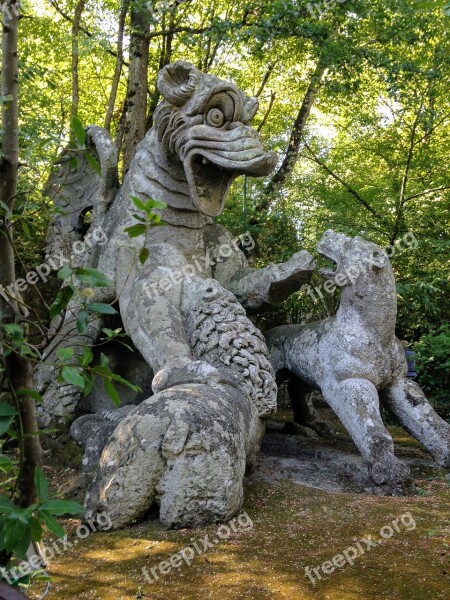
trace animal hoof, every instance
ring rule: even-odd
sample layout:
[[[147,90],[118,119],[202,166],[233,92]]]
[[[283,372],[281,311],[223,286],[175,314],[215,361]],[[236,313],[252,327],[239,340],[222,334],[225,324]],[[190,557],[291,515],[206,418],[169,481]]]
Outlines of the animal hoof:
[[[395,458],[389,458],[383,461],[376,462],[371,465],[370,471],[371,477],[374,483],[379,486],[383,485],[394,490],[400,486],[410,485],[412,481],[410,470],[406,464],[394,457]]]

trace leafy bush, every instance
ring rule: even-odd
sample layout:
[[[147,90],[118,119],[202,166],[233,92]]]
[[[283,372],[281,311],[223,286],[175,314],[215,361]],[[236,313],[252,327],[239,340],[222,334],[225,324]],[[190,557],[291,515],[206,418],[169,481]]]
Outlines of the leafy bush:
[[[32,540],[39,543],[42,539],[43,533],[43,524],[50,531],[60,538],[64,538],[65,532],[55,517],[67,514],[75,515],[84,513],[84,507],[77,503],[58,499],[49,494],[49,486],[41,468],[37,467],[35,473],[35,484],[38,498],[37,502],[26,508],[19,507],[7,497],[0,496],[0,550],[16,555],[20,559],[25,559],[27,550]]]
[[[417,357],[418,382],[421,386],[436,409],[445,419],[450,420],[450,324],[445,324],[438,329],[422,336],[415,346]]]

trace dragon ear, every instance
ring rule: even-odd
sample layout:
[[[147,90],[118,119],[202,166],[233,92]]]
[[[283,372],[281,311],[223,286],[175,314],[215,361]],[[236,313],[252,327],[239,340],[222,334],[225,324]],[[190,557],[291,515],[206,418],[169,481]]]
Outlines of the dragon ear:
[[[178,107],[182,107],[193,94],[200,79],[200,72],[190,63],[182,61],[176,61],[176,62],[166,66],[159,72],[157,83],[159,91],[168,102]]]
[[[258,110],[259,106],[259,101],[253,97],[246,100],[244,109],[241,121],[245,124],[249,124],[252,121],[256,114]]]

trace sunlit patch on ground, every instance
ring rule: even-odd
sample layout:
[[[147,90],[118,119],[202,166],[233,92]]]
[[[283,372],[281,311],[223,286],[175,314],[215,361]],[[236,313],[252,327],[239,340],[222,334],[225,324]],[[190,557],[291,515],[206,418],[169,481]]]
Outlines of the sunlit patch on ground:
[[[208,534],[211,540],[217,538],[217,525],[195,530],[167,531],[153,520],[125,530],[91,535],[51,563],[52,587],[48,600],[130,600],[141,599],[164,600],[218,600],[247,598],[253,600],[373,600],[383,598],[391,600],[447,600],[450,596],[450,487],[444,477],[435,475],[416,482],[421,493],[413,497],[382,497],[314,489],[281,480],[272,482],[254,481],[247,485],[244,508],[252,520],[253,528],[240,529],[193,559],[192,564],[173,568],[151,584],[146,581],[141,568],[148,570]],[[362,538],[370,535],[377,539],[381,528],[409,511],[417,526],[408,530],[403,527],[379,546],[356,558],[353,566],[347,565],[328,576],[319,571],[322,578],[313,584],[305,573],[305,568],[318,567]]]

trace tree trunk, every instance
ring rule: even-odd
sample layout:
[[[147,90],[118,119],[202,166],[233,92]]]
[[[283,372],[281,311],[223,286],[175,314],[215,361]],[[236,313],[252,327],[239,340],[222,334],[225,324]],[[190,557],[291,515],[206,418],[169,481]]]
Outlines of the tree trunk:
[[[123,145],[124,149],[123,158],[123,174],[128,171],[137,146],[144,137],[146,132],[148,70],[149,50],[149,13],[143,6],[133,4],[131,10],[130,66],[129,67],[127,97],[127,111],[124,132]]]
[[[2,63],[1,92],[3,100],[2,109],[2,157],[0,161],[0,199],[12,214],[17,188],[19,140],[18,133],[18,67],[17,44],[19,13],[19,4],[14,0],[8,0],[2,4],[2,20],[3,24],[2,47]],[[5,289],[15,282],[15,267],[13,247],[11,243],[12,235],[12,227],[2,205],[0,224],[0,283]],[[11,321],[14,313],[12,305],[8,303],[0,295],[0,318]]]
[[[78,114],[79,96],[79,33],[82,13],[86,4],[86,0],[79,0],[75,9],[72,25],[72,94],[71,117],[71,121]]]
[[[119,18],[119,23],[117,43],[117,58],[115,70],[112,83],[107,112],[105,120],[105,129],[109,132],[111,128],[111,124],[114,112],[116,101],[118,88],[122,71],[123,63],[123,42],[126,18],[130,7],[131,0],[124,0],[122,6]]]
[[[35,400],[28,395],[22,394],[18,398],[18,404],[21,420],[23,437],[22,440],[22,460],[19,484],[19,498],[21,506],[26,507],[32,504],[36,501],[36,491],[34,483],[34,477],[35,467],[42,463],[42,455],[36,413]],[[24,389],[32,389],[33,381],[33,368],[31,362],[17,355],[13,355],[9,361],[10,373],[10,383],[15,393]]]
[[[159,61],[158,72],[166,65],[170,64],[172,55],[172,45],[174,37],[173,31],[175,27],[175,12],[178,5],[177,5],[170,11],[169,23],[167,35],[164,36],[162,41]],[[153,116],[159,102],[160,94],[155,81],[154,88],[150,95],[150,102],[146,122],[146,130],[149,130],[153,125]],[[165,24],[166,18],[164,15],[162,26],[164,31],[166,28]]]
[[[282,163],[267,185],[263,192],[262,199],[256,208],[256,212],[265,211],[270,207],[275,193],[281,189],[292,172],[295,166],[299,152],[302,138],[311,109],[315,100],[326,69],[326,65],[324,61],[320,59],[312,76],[293,127],[290,137],[289,143]]]
[[[7,0],[2,5],[2,20],[3,24],[2,43],[2,66],[1,70],[2,80],[1,92],[3,97],[2,122],[2,159],[0,163],[0,201],[13,213],[15,197],[17,192],[19,158],[18,77],[18,26],[20,13],[19,4],[14,0]],[[40,463],[41,455],[34,400],[28,396],[16,394],[20,389],[32,389],[32,366],[24,357],[12,354],[5,361],[6,375],[14,394],[19,400],[19,410],[22,423],[23,442],[22,465],[19,482],[20,502],[22,506],[28,506],[35,497],[34,474],[35,466]],[[15,266],[13,244],[13,233],[11,225],[3,219],[0,226],[0,284],[4,289],[15,284]],[[13,322],[18,312],[14,304],[0,296],[0,318],[2,323]]]

